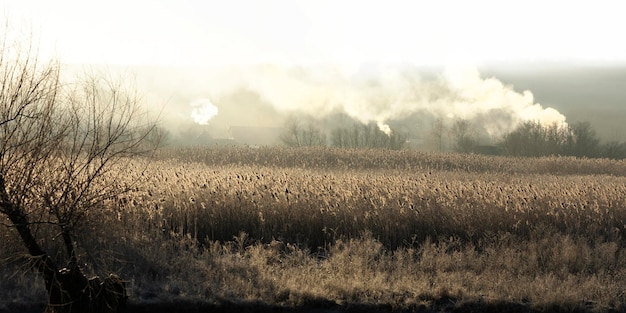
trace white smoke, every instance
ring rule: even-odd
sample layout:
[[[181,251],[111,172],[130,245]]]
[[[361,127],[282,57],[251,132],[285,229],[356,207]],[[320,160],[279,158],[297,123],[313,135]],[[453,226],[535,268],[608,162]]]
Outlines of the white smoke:
[[[459,66],[452,68],[448,68],[445,72],[445,81],[450,89],[450,93],[454,98],[444,97],[439,100],[446,114],[456,118],[471,119],[481,116],[485,117],[499,115],[502,120],[502,112],[506,113],[510,125],[502,125],[499,120],[485,120],[484,128],[491,135],[498,135],[511,131],[521,123],[529,121],[537,122],[546,126],[554,125],[565,126],[566,117],[553,108],[544,108],[540,103],[535,103],[533,94],[527,90],[520,93],[514,90],[512,86],[507,86],[495,78],[482,79],[477,69],[472,67]]]
[[[195,123],[202,125],[207,125],[212,118],[218,114],[218,108],[214,105],[213,105],[209,99],[203,99],[198,99],[190,103],[192,110],[191,115]]]
[[[377,121],[377,125],[379,129],[379,130],[386,134],[387,136],[391,136],[392,134],[392,130],[390,126],[389,125],[379,121],[378,123]]]
[[[334,113],[343,113],[363,123],[376,123],[381,131],[391,135],[390,121],[399,120],[416,113],[428,113],[436,117],[447,119],[478,119],[485,132],[492,136],[499,136],[511,131],[521,123],[528,121],[535,121],[545,125],[559,124],[565,126],[565,116],[551,108],[546,108],[535,102],[531,91],[519,92],[495,78],[482,78],[476,68],[468,66],[455,66],[447,68],[442,72],[424,78],[418,68],[365,64],[347,71],[345,67],[322,66],[296,67],[291,68],[269,65],[243,70],[237,75],[243,80],[240,87],[257,92],[262,100],[273,105],[278,112],[291,113],[298,112],[321,118]],[[210,113],[212,109],[207,109],[202,112]]]

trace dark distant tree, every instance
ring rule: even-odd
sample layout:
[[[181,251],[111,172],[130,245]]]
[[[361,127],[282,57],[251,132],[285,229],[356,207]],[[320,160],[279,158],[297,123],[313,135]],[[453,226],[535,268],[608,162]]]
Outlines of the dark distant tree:
[[[578,157],[596,157],[601,155],[600,147],[600,141],[597,137],[589,122],[579,122],[568,126],[568,134],[565,146],[565,154]]]
[[[542,125],[532,122],[528,122],[519,126],[511,132],[505,135],[499,144],[504,155],[519,156],[536,156],[539,152],[536,147],[538,139],[537,133],[538,133]]]
[[[326,146],[326,136],[316,124],[313,119],[305,121],[295,116],[291,116],[286,120],[284,129],[280,136],[281,141],[286,145],[292,147],[299,147],[322,146]]]
[[[331,145],[335,147],[347,147],[349,146],[348,141],[348,136],[346,128],[341,127],[337,127],[331,131],[330,138],[331,136]]]
[[[515,129],[510,133],[505,135],[499,144],[502,154],[514,156],[526,156],[533,157],[553,155],[557,155],[562,154],[564,145],[566,142],[568,132],[566,128],[556,124],[545,126],[538,122],[530,121],[522,124]]]
[[[110,181],[116,172],[115,167],[127,163],[127,158],[152,150],[159,140],[150,140],[155,124],[145,121],[133,92],[110,80],[87,77],[78,84],[61,86],[59,62],[42,62],[35,53],[36,49],[30,44],[10,41],[5,31],[5,37],[0,38],[0,215],[6,216],[7,226],[15,230],[29,255],[29,261],[43,277],[48,296],[48,312],[72,313],[95,312],[117,312],[127,298],[124,282],[115,275],[88,279],[80,264],[77,239],[87,231],[84,227],[102,209],[105,201],[126,191]],[[46,245],[44,238],[58,238],[59,247]],[[60,248],[66,252],[64,256],[52,252]]]
[[[600,156],[605,158],[614,159],[626,159],[626,142],[611,141],[601,145],[601,151]]]
[[[555,123],[554,124],[543,126],[544,132],[544,141],[545,139],[544,147],[542,155],[564,155],[564,147],[566,143],[569,131],[568,127]]]
[[[444,151],[444,136],[447,130],[444,122],[442,118],[437,118],[433,123],[431,131],[431,134],[435,142],[436,148],[437,146],[437,151],[441,151],[440,152]]]
[[[455,121],[450,130],[450,134],[452,138],[453,146],[454,151],[462,153],[466,153],[477,152],[479,144],[478,140],[472,135],[472,124],[467,120],[460,119]]]
[[[153,146],[159,146],[163,147],[170,144],[171,136],[171,132],[167,129],[161,126],[153,126],[151,125],[147,127],[152,127],[152,130],[147,133],[146,140],[146,144]]]
[[[403,148],[406,142],[406,135],[392,130],[391,134],[385,134],[375,123],[365,124],[356,122],[349,126],[337,127],[331,133],[331,142],[333,146],[344,148],[384,148],[397,150]]]

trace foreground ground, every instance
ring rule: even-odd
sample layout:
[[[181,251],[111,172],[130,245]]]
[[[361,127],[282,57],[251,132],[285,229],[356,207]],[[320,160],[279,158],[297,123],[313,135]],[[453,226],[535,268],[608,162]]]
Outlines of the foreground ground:
[[[310,303],[306,303],[298,306],[282,306],[263,303],[241,303],[227,302],[212,303],[197,301],[178,301],[162,303],[129,303],[123,312],[151,313],[191,313],[220,312],[237,312],[241,313],[252,312],[313,313],[331,313],[350,312],[354,313],[395,312],[402,313],[406,312],[429,313],[450,312],[461,313],[480,312],[487,313],[491,312],[524,313],[555,312],[626,312],[626,308],[599,308],[593,303],[588,302],[553,305],[546,307],[533,307],[527,303],[496,301],[492,302],[478,301],[471,301],[462,302],[452,298],[443,298],[436,301],[428,302],[408,308],[396,308],[389,304],[371,305],[354,303],[350,304],[338,304],[328,300],[312,299]],[[12,304],[2,308],[0,312],[7,313],[15,312],[26,313],[39,313],[45,310],[43,303],[38,305],[28,304]]]
[[[284,311],[289,312],[598,312],[624,311],[626,278],[625,222],[626,212],[626,162],[564,158],[520,159],[466,155],[442,155],[403,151],[312,149],[268,149],[223,148],[166,151],[146,169],[131,163],[124,169],[128,182],[116,181],[110,183],[131,184],[129,193],[108,202],[102,210],[94,213],[79,242],[86,272],[100,275],[113,271],[127,279],[131,300],[128,312]],[[1,227],[0,236],[6,244],[0,255],[0,312],[41,311],[46,295],[41,282],[24,261],[22,248],[11,228]],[[54,247],[58,242],[42,240],[42,244]]]

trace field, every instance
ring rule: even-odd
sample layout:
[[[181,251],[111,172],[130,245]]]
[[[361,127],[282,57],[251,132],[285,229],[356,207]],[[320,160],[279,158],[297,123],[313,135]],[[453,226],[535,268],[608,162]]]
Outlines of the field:
[[[626,240],[626,161],[553,157],[532,159],[450,154],[427,154],[414,151],[348,150],[325,148],[231,148],[181,148],[160,150],[154,158],[130,161],[123,169],[127,181],[109,181],[129,188],[130,192],[110,200],[86,219],[79,245],[87,272],[100,273],[115,271],[127,279],[135,312],[152,305],[185,304],[195,308],[205,305],[212,308],[240,306],[262,310],[315,308],[370,311],[491,311],[594,312],[626,310]],[[0,226],[0,239],[6,243],[0,254],[0,312],[40,305],[46,290],[23,257],[24,252],[12,229]],[[58,245],[52,235],[41,243],[49,248]]]

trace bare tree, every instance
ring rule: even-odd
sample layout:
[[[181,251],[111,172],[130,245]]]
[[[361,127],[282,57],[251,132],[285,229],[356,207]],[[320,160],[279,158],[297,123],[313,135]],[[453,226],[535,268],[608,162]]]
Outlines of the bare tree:
[[[535,121],[529,121],[523,123],[511,132],[505,135],[498,145],[502,148],[504,155],[537,157],[541,156],[558,155],[563,153],[564,148],[568,135],[568,129],[557,124],[549,125],[544,125]]]
[[[443,119],[439,117],[433,122],[431,131],[431,135],[435,142],[437,149],[437,151],[441,152],[444,151],[444,136],[447,130],[446,126]]]
[[[462,119],[457,119],[453,124],[450,130],[450,134],[452,138],[453,147],[456,152],[464,153],[468,153],[475,152],[478,146],[478,141],[473,134],[472,125],[470,121]]]
[[[334,129],[331,133],[331,141],[333,146],[344,148],[380,148],[398,150],[403,148],[406,142],[406,136],[404,133],[392,131],[393,132],[389,135],[385,133],[374,123],[364,124],[355,121],[351,125],[341,126]]]
[[[80,233],[82,224],[89,220],[91,212],[102,207],[103,201],[126,191],[106,181],[115,175],[115,167],[128,158],[153,150],[157,142],[150,140],[156,124],[149,121],[139,108],[137,95],[130,90],[125,90],[123,84],[107,79],[88,77],[75,84],[62,86],[60,79],[60,66],[58,62],[41,62],[32,43],[15,42],[6,35],[0,41],[0,213],[8,218],[9,226],[17,231],[33,265],[43,277],[48,294],[48,312],[116,312],[126,301],[126,293],[123,281],[117,275],[88,279],[79,265],[76,238]],[[41,243],[42,236],[56,236],[60,237],[66,255],[64,259],[54,258]]]
[[[285,122],[285,128],[280,137],[282,142],[286,145],[292,147],[326,146],[326,136],[316,125],[316,121],[312,119],[307,119],[303,120],[295,116],[290,116]]]
[[[568,126],[568,131],[565,146],[565,154],[578,157],[596,157],[601,155],[600,142],[589,122],[578,122]]]

